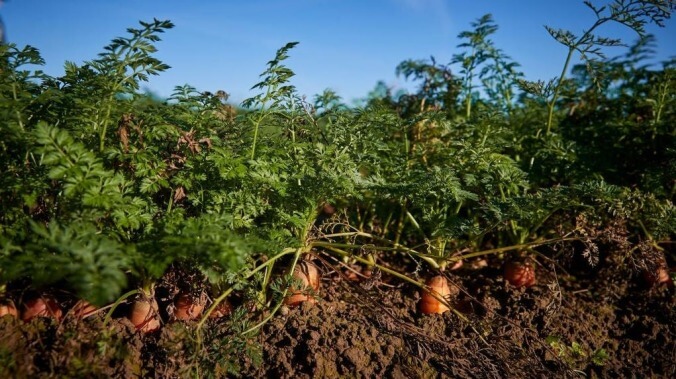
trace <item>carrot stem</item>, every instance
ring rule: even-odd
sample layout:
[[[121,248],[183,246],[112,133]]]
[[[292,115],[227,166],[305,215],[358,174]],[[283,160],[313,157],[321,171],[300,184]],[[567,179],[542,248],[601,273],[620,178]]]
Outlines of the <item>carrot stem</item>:
[[[273,317],[283,304],[289,288],[285,288],[283,292],[280,300],[275,307],[268,316],[267,316],[257,324],[246,330],[241,333],[242,335],[247,334],[259,328],[269,321]],[[301,255],[302,255],[305,249],[300,247],[296,252],[292,263],[290,267],[290,272],[293,272]]]
[[[357,256],[354,256],[348,252],[336,248],[328,247],[328,249],[337,253],[341,255],[351,255],[358,261],[364,264],[377,268],[382,271],[414,285],[431,293],[438,300],[449,307],[459,318],[466,322],[470,321],[461,313],[453,308],[446,300],[434,293],[429,291],[429,290],[425,284],[412,279],[407,276],[396,271],[383,266],[376,263],[372,263],[367,260]]]
[[[118,306],[124,301],[131,296],[138,294],[140,292],[138,289],[134,289],[124,294],[113,303],[110,309],[107,313],[104,319],[103,324],[105,326],[107,325],[111,318],[113,313]]]

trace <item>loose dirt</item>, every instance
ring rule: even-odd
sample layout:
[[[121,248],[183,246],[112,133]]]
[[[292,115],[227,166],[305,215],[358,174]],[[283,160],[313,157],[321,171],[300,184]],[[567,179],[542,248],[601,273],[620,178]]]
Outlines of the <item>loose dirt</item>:
[[[343,276],[326,274],[322,283],[321,302],[282,309],[257,333],[245,338],[240,335],[249,325],[240,321],[241,312],[228,319],[207,322],[201,341],[193,334],[195,323],[167,323],[159,333],[140,336],[124,318],[115,318],[105,326],[99,315],[80,322],[68,316],[61,323],[41,318],[25,324],[8,316],[0,319],[0,377],[168,377],[211,377],[328,378],[336,377],[441,378],[606,377],[676,377],[676,295],[673,287],[648,288],[638,275],[606,259],[597,267],[575,277],[566,274],[564,268],[551,264],[537,266],[538,285],[527,289],[516,289],[502,279],[500,263],[496,261],[479,270],[459,269],[448,276],[461,291],[454,304],[460,314],[420,315],[415,308],[420,295],[412,287],[393,280],[350,281]]]

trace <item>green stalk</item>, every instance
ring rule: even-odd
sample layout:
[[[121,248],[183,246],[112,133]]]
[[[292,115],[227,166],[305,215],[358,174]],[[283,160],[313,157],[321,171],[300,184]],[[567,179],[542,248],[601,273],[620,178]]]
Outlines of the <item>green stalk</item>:
[[[272,274],[274,265],[269,265],[265,270],[265,272],[263,276],[263,280],[261,284],[261,289],[259,293],[259,298],[262,304],[266,304],[266,289],[270,281]]]
[[[445,259],[443,259],[444,257],[445,249],[447,244],[447,240],[442,238],[439,240],[438,253],[439,258],[443,260],[442,261],[439,265],[439,270],[443,272],[446,268],[449,262],[449,260]]]
[[[112,317],[112,315],[116,308],[124,301],[131,296],[135,295],[139,293],[139,289],[135,289],[128,292],[124,294],[114,302],[110,309],[107,313],[104,319],[103,324],[104,328],[106,326]]]
[[[563,242],[579,240],[578,238],[572,237],[566,238],[554,238],[546,240],[541,240],[528,243],[524,243],[505,247],[490,249],[481,251],[448,258],[447,261],[453,261],[475,257],[499,253],[514,250],[520,250],[526,248],[530,248],[545,245],[556,242]]]
[[[560,76],[555,87],[551,100],[548,104],[548,117],[546,134],[548,135],[551,130],[553,119],[553,115],[555,104],[558,99],[558,96],[574,51],[577,50],[581,43],[587,39],[595,29],[607,21],[612,20],[612,18],[604,17],[606,18],[600,18],[573,44],[568,46],[569,50]]]
[[[264,325],[273,317],[274,317],[283,304],[288,291],[288,287],[283,291],[281,300],[279,301],[273,309],[268,316],[267,316],[257,324],[246,330],[241,333],[243,335],[250,333],[256,330]]]
[[[463,201],[459,201],[457,205],[455,210],[455,214],[458,215],[460,211],[461,210],[463,205]]]
[[[234,291],[234,287],[230,287],[215,299],[210,307],[206,310],[204,314],[197,324],[195,329],[197,346],[202,346],[202,334],[201,332],[202,328],[210,316],[221,303]],[[261,270],[267,267],[283,256],[295,251],[296,252],[293,264],[294,267],[303,249],[301,248],[297,249],[287,248],[282,251],[257,267],[246,275],[245,274],[244,279],[248,279]],[[283,302],[283,299],[286,295],[288,289],[285,289],[283,293],[282,299],[272,312],[270,316],[266,317],[262,322],[243,332],[242,334],[248,333],[263,325],[275,314]],[[198,374],[197,377],[201,377]]]
[[[114,90],[113,94],[109,97],[108,102],[109,103],[106,114],[103,120],[103,123],[101,127],[101,132],[99,137],[100,139],[100,152],[104,152],[105,142],[106,133],[107,131],[108,119],[110,116],[112,109],[112,99],[113,101],[115,91],[117,91],[117,86]]]
[[[401,236],[403,232],[404,226],[406,219],[406,214],[407,210],[406,201],[402,206],[401,213],[398,220],[397,225],[397,227],[394,240],[395,244],[398,244],[400,240]]]
[[[472,99],[472,88],[473,72],[475,63],[476,55],[476,47],[473,46],[469,61],[470,63],[467,68],[467,72],[465,80],[465,85],[467,93],[465,101],[466,115],[466,119],[469,120],[471,115]]]
[[[655,125],[659,123],[661,119],[662,112],[665,104],[667,103],[666,99],[669,92],[668,90],[671,76],[669,75],[665,80],[665,82],[660,85],[660,88],[657,102],[658,106],[653,124]]]
[[[334,243],[318,241],[315,241],[310,244],[313,246],[327,248],[349,248],[362,250],[381,251],[386,251],[401,252],[405,253],[410,254],[424,260],[434,268],[439,268],[439,265],[434,257],[425,255],[414,250],[406,248],[400,245],[396,247],[383,247],[368,245],[360,245],[348,244]],[[369,261],[376,262],[373,260],[369,259]]]
[[[559,92],[565,77],[570,61],[575,50],[575,47],[570,47],[561,73],[554,90],[553,96],[548,105],[548,117],[546,135],[550,134],[553,118],[554,109],[556,102],[558,98]]]
[[[254,133],[254,138],[253,140],[251,154],[250,159],[254,160],[255,154],[256,146],[258,135],[259,127],[262,121],[265,117],[266,116],[262,116],[255,124]]]
[[[234,289],[233,286],[225,291],[214,300],[212,304],[207,310],[196,326],[196,331],[199,332],[206,321],[209,317],[222,301],[226,299],[227,297]],[[276,255],[270,258],[265,262],[262,263],[243,277],[243,279],[249,279],[258,272],[272,264],[280,258],[288,254],[297,250],[292,248],[286,248]]]
[[[155,283],[151,280],[149,278],[145,278],[142,282],[142,286],[140,289],[140,293],[141,293],[146,297],[154,297],[154,295]]]
[[[17,120],[21,130],[23,131],[24,127],[23,123],[19,109],[16,109],[15,113],[16,113]],[[18,96],[16,88],[16,82],[12,82],[12,90],[13,98],[15,102],[18,102]]]
[[[167,214],[171,212],[173,204],[174,193],[173,189],[170,194],[170,198],[168,204],[166,212]]]
[[[325,238],[348,237],[353,237],[355,236],[368,238],[391,245],[403,251],[416,253],[415,251],[405,246],[391,240],[373,235],[372,234],[359,231],[355,232],[346,232],[324,235]],[[312,244],[322,243],[320,241],[313,241]]]
[[[284,299],[288,291],[288,288],[285,288],[283,292],[280,300],[270,313],[268,316],[267,316],[257,324],[246,330],[241,333],[242,335],[250,333],[256,330],[262,326],[270,320],[274,316],[284,303]],[[293,261],[290,267],[290,271],[293,271],[300,257],[305,249],[303,248],[298,248],[295,253]]]
[[[362,245],[357,244],[341,243],[330,242],[320,241],[314,241],[309,244],[313,247],[327,247],[350,248],[364,250],[380,251],[389,252],[396,252],[419,253],[416,251],[399,247],[385,247],[372,245],[368,244]]]
[[[108,105],[105,116],[102,122],[100,137],[100,151],[103,152],[105,145],[105,138],[109,119],[112,109],[112,102],[117,92],[127,80],[131,78],[134,73],[126,76],[124,75],[126,71],[126,67],[134,52],[135,54],[141,41],[136,39],[133,44],[129,46],[121,62],[117,65],[116,70],[117,78],[122,77],[122,80],[115,83],[108,100]],[[97,111],[97,120],[99,114]]]
[[[266,117],[268,113],[263,113],[263,115],[259,117],[255,124],[254,133],[254,139],[253,139],[251,155],[250,159],[255,159],[255,153],[258,135],[260,126],[263,121]],[[261,101],[261,108],[259,112],[264,112],[265,108],[265,104],[269,99],[271,92],[271,87],[267,87],[265,95]]]
[[[471,108],[472,104],[471,102],[472,90],[471,79],[472,81],[472,76],[471,71],[468,75],[468,79],[466,84],[467,88],[466,107],[466,119],[469,120],[471,115]]]
[[[429,292],[428,288],[425,284],[412,279],[407,276],[396,271],[388,268],[379,264],[370,262],[366,259],[356,256],[346,251],[339,249],[331,247],[326,248],[338,254],[343,255],[351,256],[358,261],[369,266],[374,267],[384,272],[418,287]],[[430,292],[434,297],[445,305],[449,307],[449,309],[465,322],[470,322],[463,314],[451,307],[446,300],[442,297],[433,292]]]
[[[383,224],[383,230],[382,235],[385,236],[386,236],[389,230],[389,226],[391,222],[393,216],[393,212],[389,212],[388,216]],[[360,230],[363,230],[363,228],[360,228]]]
[[[417,221],[409,211],[405,211],[406,217],[416,229],[417,230],[418,230],[425,239],[427,238],[424,232]]]
[[[490,125],[490,123],[487,127],[486,132],[485,132],[480,145],[482,148],[485,144],[485,142],[486,142],[491,130]]]
[[[441,258],[437,256],[419,252],[401,245],[398,245],[390,248],[368,245],[344,244],[319,241],[314,241],[310,244],[313,246],[327,248],[340,248],[366,250],[388,251],[403,252],[424,260],[435,268],[439,268],[439,264],[450,263],[464,259],[493,254],[514,250],[518,250],[535,247],[557,242],[564,242],[578,240],[576,237],[565,237],[561,238],[555,238],[544,240],[539,240],[527,243],[523,243],[497,248],[484,250],[457,256],[453,256],[446,258]],[[359,232],[353,233],[341,233],[342,235],[349,234],[354,235],[358,234],[362,236],[369,236],[368,234]],[[383,239],[377,238],[373,238],[377,240],[383,241]]]
[[[359,209],[359,207],[357,207],[357,217],[359,225],[358,228],[359,230],[363,230],[365,224],[367,219],[367,216],[372,206],[372,201],[369,201],[364,208],[364,210],[363,217]],[[370,219],[373,220],[373,217]]]

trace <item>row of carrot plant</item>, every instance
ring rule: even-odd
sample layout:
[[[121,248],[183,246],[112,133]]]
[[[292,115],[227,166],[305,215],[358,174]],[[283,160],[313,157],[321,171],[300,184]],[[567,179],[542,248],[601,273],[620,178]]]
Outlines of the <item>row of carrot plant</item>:
[[[234,295],[258,317],[252,332],[282,307],[317,300],[324,263],[348,269],[348,275],[369,276],[374,270],[422,289],[421,312],[438,313],[450,310],[448,298],[453,292],[444,273],[468,260],[490,255],[504,259],[506,280],[519,287],[536,284],[533,262],[544,259],[562,260],[571,251],[593,266],[611,250],[653,283],[669,282],[668,263],[674,259],[676,153],[674,139],[674,61],[662,62],[660,69],[643,63],[656,41],[642,31],[647,22],[663,23],[674,7],[617,0],[610,7],[594,8],[598,21],[581,35],[548,27],[551,35],[585,63],[573,67],[569,78],[567,59],[561,76],[549,82],[527,82],[515,63],[490,40],[498,28],[489,14],[479,19],[472,30],[460,34],[459,52],[448,65],[424,60],[403,61],[396,73],[421,84],[415,93],[395,93],[381,84],[357,107],[349,107],[330,89],[310,100],[298,94],[290,81],[295,73],[284,64],[296,42],[280,48],[253,88],[259,93],[235,108],[224,91],[201,92],[187,85],[178,87],[167,101],[139,91],[143,81],[170,68],[154,56],[159,36],[174,25],[169,21],[153,20],[112,41],[96,59],[79,64],[66,62],[64,75],[52,78],[38,69],[44,63],[36,48],[0,45],[0,161],[4,170],[0,180],[0,313],[19,315],[26,321],[36,316],[62,317],[65,311],[82,318],[97,312],[110,316],[124,302],[129,302],[129,318],[140,331],[156,331],[162,324],[155,291],[159,283],[170,288],[172,319],[197,320],[200,328],[210,316],[228,315]],[[639,32],[641,39],[622,56],[606,60],[596,47],[619,44],[591,33],[605,22],[619,22]]]

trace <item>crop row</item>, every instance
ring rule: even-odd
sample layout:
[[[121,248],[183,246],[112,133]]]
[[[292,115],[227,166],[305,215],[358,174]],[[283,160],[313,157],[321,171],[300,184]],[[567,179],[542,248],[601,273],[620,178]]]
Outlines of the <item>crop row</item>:
[[[284,64],[296,42],[280,48],[254,87],[260,93],[235,108],[224,91],[200,92],[189,86],[179,86],[167,101],[140,92],[140,83],[170,67],[153,57],[160,34],[174,26],[168,21],[153,20],[112,41],[98,58],[81,64],[66,63],[64,76],[52,77],[31,68],[44,62],[33,47],[0,46],[0,116],[3,121],[0,160],[5,169],[0,182],[0,313],[17,314],[13,299],[22,298],[23,320],[38,316],[60,317],[64,307],[53,299],[68,298],[75,304],[69,312],[83,316],[106,309],[109,317],[122,302],[130,301],[129,318],[140,331],[156,331],[161,323],[156,294],[158,283],[168,289],[176,319],[199,319],[200,328],[209,316],[229,313],[228,298],[236,296],[260,317],[253,331],[283,307],[314,300],[319,288],[318,260],[338,268],[359,265],[422,288],[421,312],[436,313],[449,310],[450,289],[444,273],[466,261],[490,255],[505,260],[505,278],[517,287],[535,284],[532,262],[562,259],[572,253],[594,266],[603,254],[615,254],[654,283],[669,282],[668,263],[673,257],[676,151],[674,147],[674,63],[666,61],[659,71],[636,65],[636,59],[651,48],[647,35],[623,58],[594,62],[589,71],[575,66],[572,79],[562,76],[548,84],[525,82],[508,57],[493,45],[489,37],[497,28],[487,15],[466,35],[470,49],[454,59],[461,67],[459,76],[434,61],[404,61],[396,71],[421,83],[414,94],[379,93],[352,109],[329,89],[308,102],[289,82],[295,73]],[[549,31],[573,53],[601,43],[589,32],[576,41],[562,31]],[[604,22],[630,17],[642,27],[648,16],[631,8],[615,8]]]

